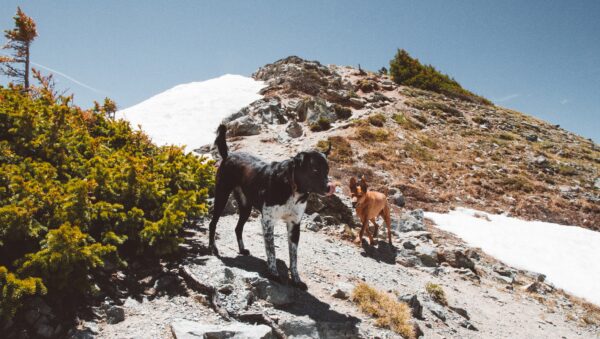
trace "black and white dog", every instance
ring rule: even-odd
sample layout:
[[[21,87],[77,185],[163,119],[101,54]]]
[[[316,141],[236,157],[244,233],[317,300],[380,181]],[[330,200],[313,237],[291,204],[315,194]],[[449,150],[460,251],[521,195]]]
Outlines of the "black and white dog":
[[[303,216],[309,193],[326,194],[333,194],[336,186],[328,181],[328,173],[329,169],[326,157],[332,147],[325,153],[314,151],[299,153],[291,159],[279,162],[266,163],[256,157],[246,153],[236,152],[229,154],[226,142],[226,125],[219,125],[215,143],[223,160],[217,171],[213,215],[209,227],[209,246],[213,255],[219,255],[215,242],[215,234],[216,226],[229,197],[232,191],[239,207],[239,219],[235,230],[240,253],[247,256],[250,252],[245,248],[242,237],[243,227],[250,215],[253,207],[262,212],[262,226],[270,278],[279,281],[276,263],[274,240],[274,227],[277,220],[283,220],[287,223],[288,242],[292,283],[299,288],[305,289],[308,287],[300,279],[297,269],[297,249],[300,232],[300,222]]]

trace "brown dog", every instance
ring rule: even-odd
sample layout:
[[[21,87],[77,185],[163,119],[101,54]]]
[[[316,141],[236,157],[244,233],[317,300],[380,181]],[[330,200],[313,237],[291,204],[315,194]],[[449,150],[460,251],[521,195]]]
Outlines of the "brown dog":
[[[371,246],[375,243],[368,227],[368,222],[371,221],[375,227],[374,232],[374,236],[377,237],[379,225],[376,222],[376,217],[381,216],[384,220],[387,226],[388,242],[391,246],[391,229],[390,208],[385,194],[373,191],[369,191],[364,176],[362,176],[358,184],[356,178],[352,177],[349,186],[351,191],[352,203],[361,222],[362,226],[359,235],[354,241],[359,244],[362,240],[363,232],[366,231]]]

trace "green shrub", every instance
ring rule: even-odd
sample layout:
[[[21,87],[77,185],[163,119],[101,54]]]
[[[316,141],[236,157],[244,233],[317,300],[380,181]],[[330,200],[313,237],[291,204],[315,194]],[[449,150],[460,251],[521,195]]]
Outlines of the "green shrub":
[[[10,319],[20,307],[23,301],[23,299],[29,296],[46,294],[46,289],[40,278],[31,278],[19,279],[12,273],[8,272],[7,268],[3,266],[0,266],[0,320],[5,319]]]
[[[374,126],[380,127],[384,127],[383,126],[386,120],[386,118],[383,114],[379,113],[371,115],[368,118],[369,123]]]
[[[397,113],[392,116],[392,119],[397,123],[405,128],[410,129],[416,129],[420,128],[413,120],[402,113]]]
[[[340,105],[339,104],[335,104],[333,107],[337,118],[339,119],[343,119],[343,120],[347,119],[351,117],[352,113],[351,109]]]
[[[314,132],[323,131],[327,130],[331,128],[331,123],[328,119],[324,117],[320,117],[318,120],[310,125],[310,130]]]
[[[329,160],[341,163],[353,163],[353,153],[352,148],[350,144],[347,139],[341,136],[333,136],[325,140],[320,140],[317,144],[317,148],[321,151],[326,151],[331,143],[331,152],[327,159]]]
[[[426,290],[427,292],[431,297],[434,301],[442,305],[446,305],[448,304],[446,296],[444,291],[442,287],[439,285],[430,282],[426,284]]]
[[[389,133],[386,129],[382,128],[373,128],[366,126],[359,126],[356,133],[355,138],[359,140],[370,142],[377,141],[386,141],[389,137]]]
[[[24,93],[17,87],[0,87],[0,266],[7,268],[5,273],[0,272],[0,287],[12,289],[0,297],[0,312],[10,314],[17,310],[22,296],[45,292],[46,286],[54,301],[73,293],[91,292],[91,280],[106,260],[121,263],[137,256],[155,258],[176,252],[183,226],[207,213],[206,199],[214,181],[214,162],[199,159],[174,146],[157,147],[141,132],[132,130],[127,122],[108,118],[104,108],[98,105],[92,110],[84,110],[71,104],[68,97],[37,96]]]
[[[482,97],[476,95],[462,88],[460,84],[447,75],[443,74],[430,65],[422,65],[417,58],[412,58],[404,49],[398,49],[397,53],[390,62],[390,68],[389,73],[393,81],[399,84],[418,88],[443,94],[451,97],[487,105],[491,105],[490,101]]]

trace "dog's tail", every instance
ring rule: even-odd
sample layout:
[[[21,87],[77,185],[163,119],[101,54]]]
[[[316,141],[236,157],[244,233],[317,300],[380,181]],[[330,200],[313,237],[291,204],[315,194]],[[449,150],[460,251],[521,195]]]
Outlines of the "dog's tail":
[[[225,125],[221,124],[218,128],[217,132],[217,136],[214,143],[217,147],[219,153],[223,160],[227,159],[228,153],[228,147],[226,143],[226,133],[227,129]]]

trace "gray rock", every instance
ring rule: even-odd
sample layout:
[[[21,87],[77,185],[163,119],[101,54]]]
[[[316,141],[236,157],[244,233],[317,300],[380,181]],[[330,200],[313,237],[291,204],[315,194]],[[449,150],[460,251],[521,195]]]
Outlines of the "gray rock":
[[[470,316],[469,316],[467,311],[465,309],[458,307],[449,306],[450,309],[460,315],[464,318],[468,320],[470,320]]]
[[[422,244],[416,247],[417,256],[425,266],[434,267],[438,265],[439,261],[438,250],[434,247],[426,244]]]
[[[413,250],[417,247],[416,246],[413,242],[409,240],[410,241],[406,241],[402,244],[405,249]]]
[[[351,97],[349,101],[356,107],[361,108],[365,106],[366,102],[364,99],[355,97]]]
[[[537,135],[533,134],[530,134],[526,136],[526,140],[531,142],[535,142],[539,140],[538,139]]]
[[[125,312],[123,308],[118,306],[108,306],[106,309],[106,320],[108,324],[115,324],[121,322],[125,320]]]
[[[444,322],[445,322],[447,318],[446,313],[443,307],[440,305],[436,303],[432,302],[428,302],[424,305],[430,310],[432,314]]]
[[[227,132],[228,136],[247,136],[260,134],[261,127],[252,117],[248,116],[244,116],[227,123],[228,128]]]
[[[263,278],[258,278],[251,281],[252,286],[254,286],[257,290],[257,294],[258,298],[263,299],[269,302],[275,306],[280,306],[292,304],[294,300],[294,289],[272,282],[267,279]]]
[[[493,266],[493,268],[492,268],[494,272],[504,277],[513,278],[515,274],[516,273],[512,270],[504,266]]]
[[[409,305],[411,309],[413,317],[417,318],[418,319],[423,319],[422,310],[423,312],[423,307],[416,294],[408,294],[406,295],[400,296],[399,295],[398,300],[405,303]]]
[[[467,320],[464,320],[459,323],[460,326],[469,330],[476,331],[478,331],[478,329],[471,323]]]
[[[425,230],[425,226],[423,222],[424,215],[422,209],[416,209],[418,210],[409,211],[404,213],[396,220],[392,222],[392,227],[394,231],[399,232],[420,231]]]
[[[175,339],[195,339],[199,338],[222,339],[235,338],[258,339],[271,339],[275,338],[270,327],[266,325],[250,325],[236,322],[225,325],[218,325],[208,324],[186,320],[177,320],[171,324],[171,330]]]
[[[544,282],[546,278],[546,275],[539,273],[541,274],[537,274],[536,279],[539,282]]]
[[[525,291],[533,293],[538,291],[540,287],[540,283],[537,281],[535,281],[525,286],[524,289]]]
[[[405,205],[405,198],[401,192],[399,191],[395,193],[394,193],[391,198],[393,203],[398,206],[400,207],[404,207]]]
[[[299,123],[295,121],[291,121],[287,126],[286,129],[286,133],[292,138],[297,138],[302,136],[303,135],[303,131],[302,127]]]
[[[600,177],[599,177],[595,179],[594,182],[594,188],[596,189],[600,189]]]
[[[452,248],[450,249],[444,249],[442,256],[444,261],[449,263],[451,267],[460,268],[467,268],[474,271],[475,269],[475,263],[461,250],[457,248]]]
[[[291,319],[287,319],[280,321],[279,325],[280,329],[284,332],[287,337],[291,339],[300,339],[319,338],[317,324],[314,320],[307,316],[298,317],[296,316]]]

